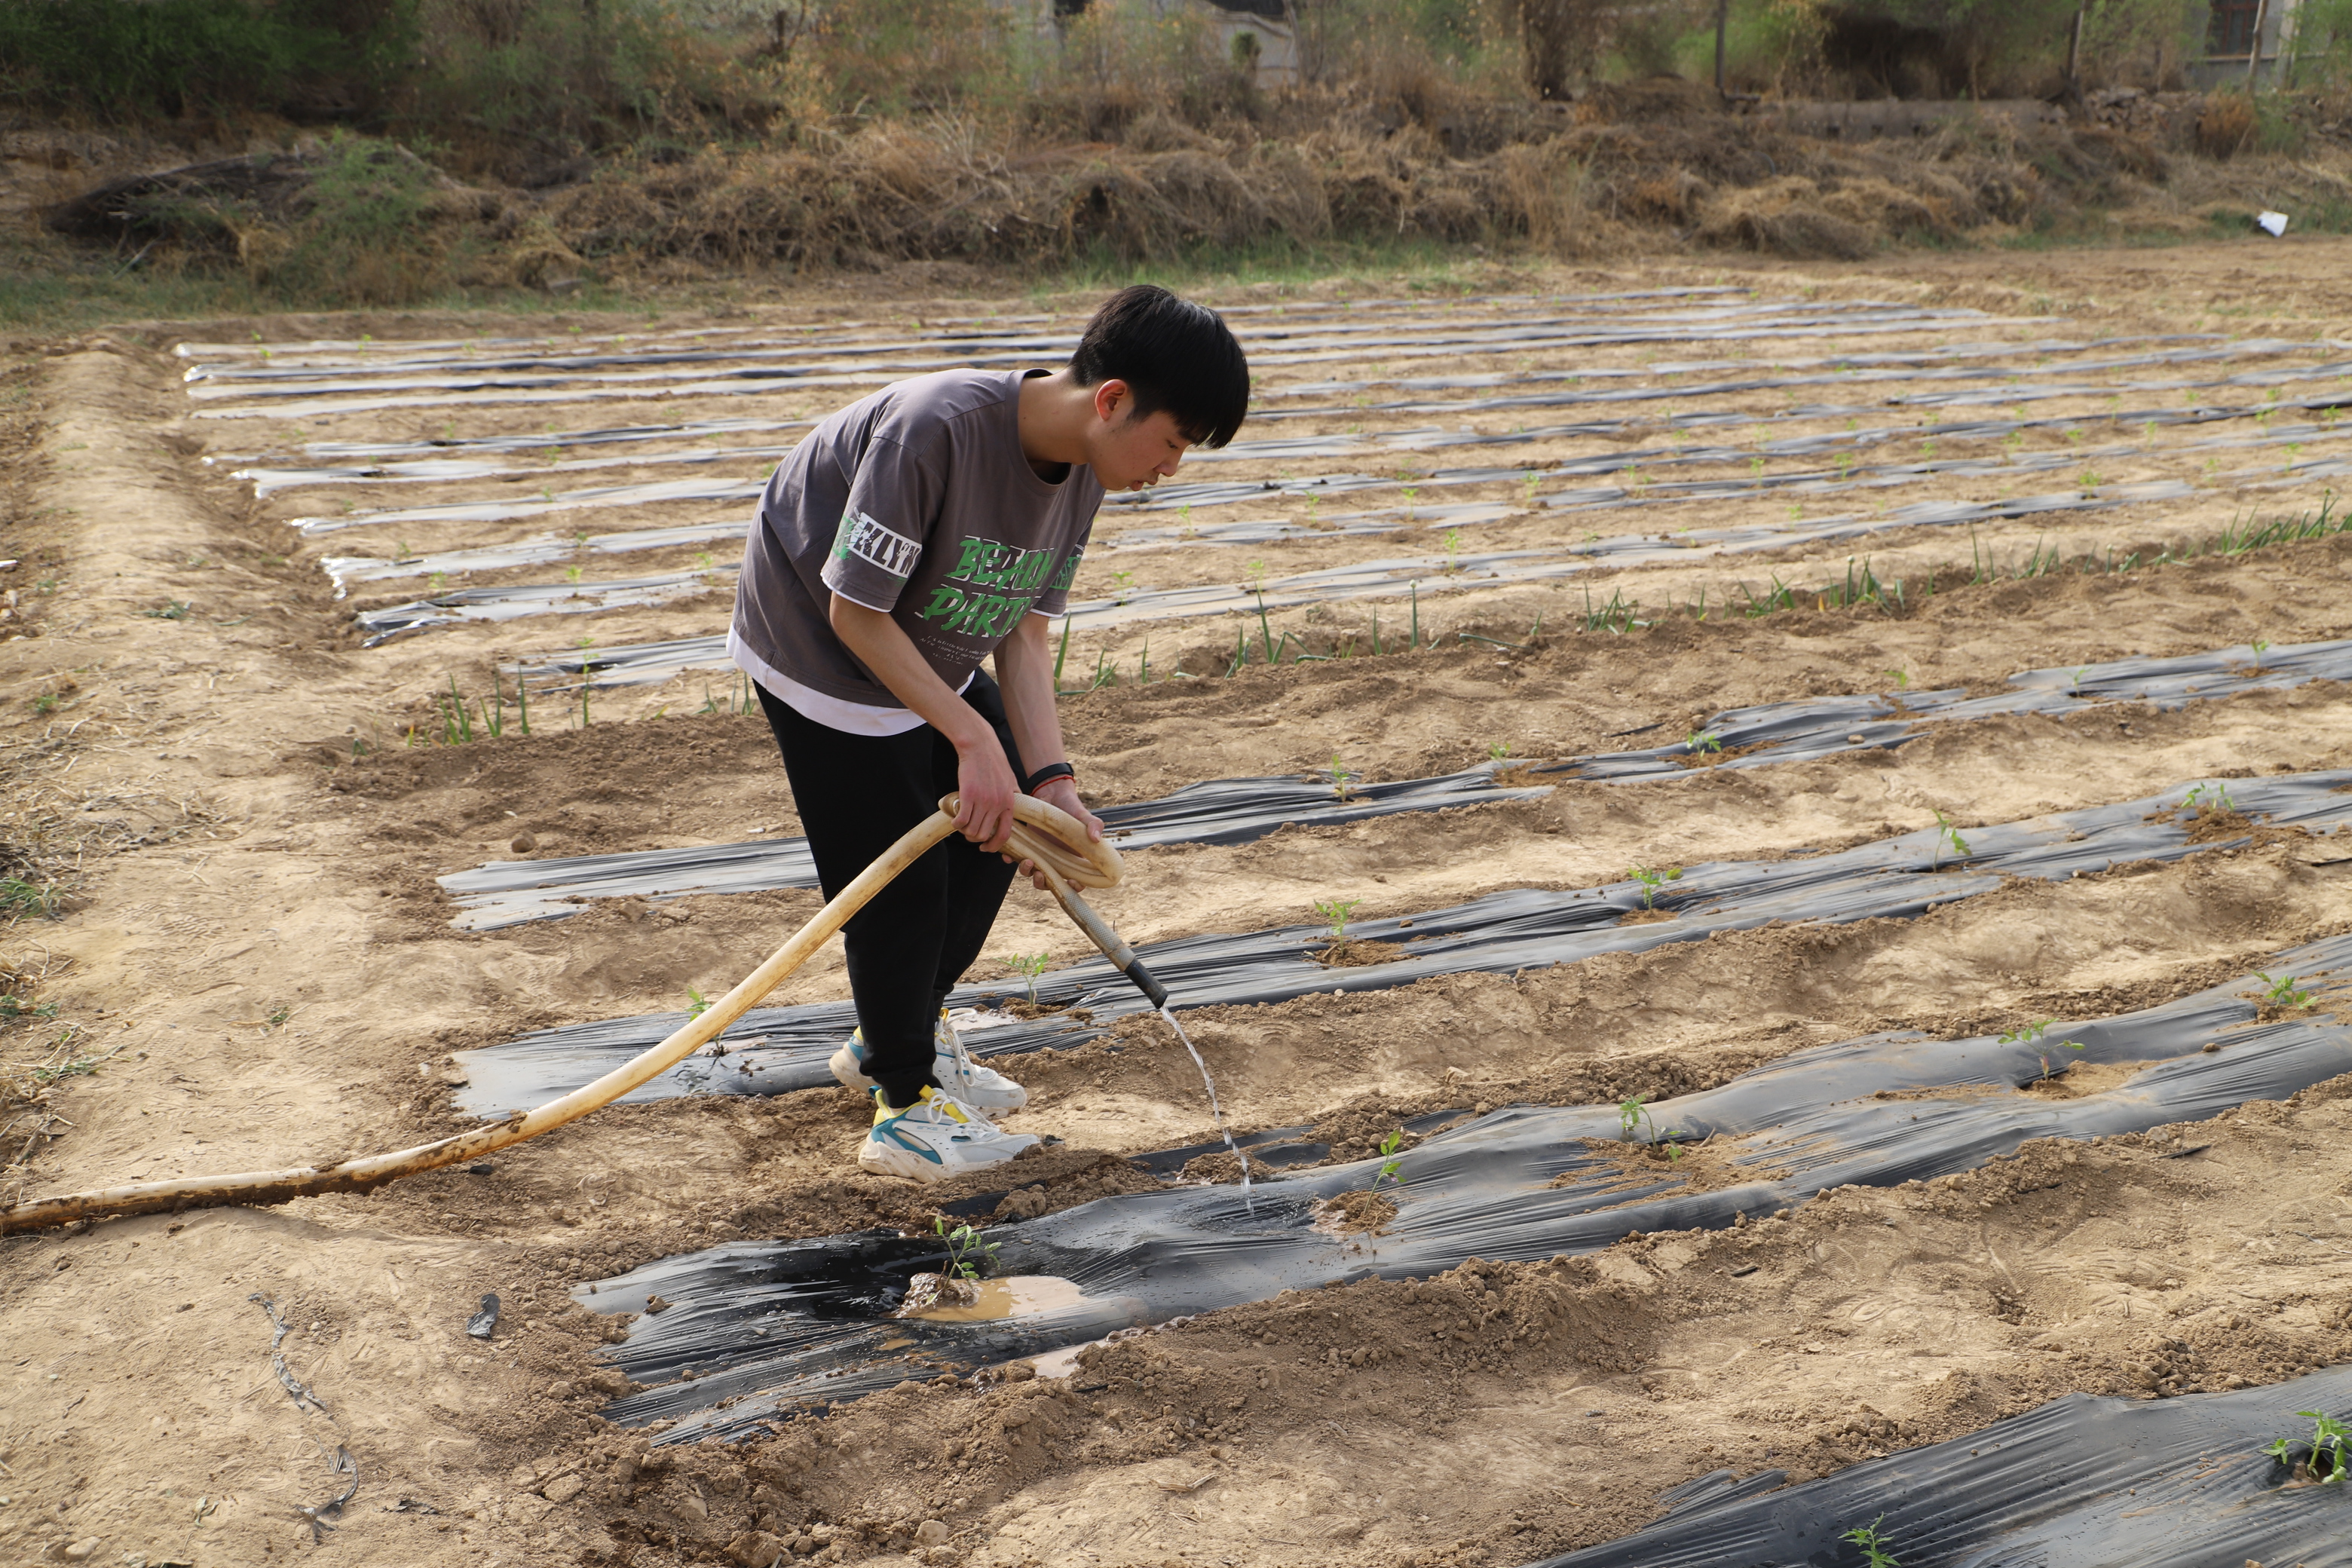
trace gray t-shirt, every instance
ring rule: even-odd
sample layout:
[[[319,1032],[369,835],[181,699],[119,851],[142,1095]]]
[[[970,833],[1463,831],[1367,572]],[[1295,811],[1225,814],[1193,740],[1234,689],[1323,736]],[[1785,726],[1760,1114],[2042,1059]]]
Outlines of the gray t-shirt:
[[[831,593],[892,616],[937,674],[954,689],[1031,614],[1062,611],[1104,491],[1089,468],[1075,464],[1057,484],[1041,479],[1022,452],[1017,424],[1019,389],[1028,372],[955,370],[898,382],[827,417],[777,468],[749,534],[730,637],[755,675],[764,668],[835,701],[893,710],[899,701],[833,633],[827,614]]]

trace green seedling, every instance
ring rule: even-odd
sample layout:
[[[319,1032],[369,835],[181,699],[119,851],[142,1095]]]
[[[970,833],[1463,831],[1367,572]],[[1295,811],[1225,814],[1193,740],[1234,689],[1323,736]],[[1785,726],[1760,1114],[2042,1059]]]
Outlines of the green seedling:
[[[29,913],[50,914],[54,907],[56,891],[54,885],[39,885],[14,877],[0,878],[0,912],[16,919]]]
[[[1838,1539],[1857,1545],[1864,1554],[1866,1568],[1901,1568],[1900,1562],[1887,1552],[1887,1538],[1877,1528],[1884,1517],[1883,1513],[1868,1526],[1859,1526],[1843,1532]]]
[[[1662,1134],[1645,1104],[1647,1094],[1636,1094],[1619,1103],[1618,1111],[1621,1121],[1621,1141],[1634,1141],[1641,1122],[1648,1121],[1650,1132],[1649,1143],[1655,1145],[1664,1137],[1670,1137],[1671,1133]],[[1680,1150],[1668,1144],[1670,1159],[1680,1159]]]
[[[566,581],[576,584],[583,579],[583,568],[576,564],[566,567],[565,574]]]
[[[70,1057],[61,1062],[51,1061],[33,1068],[28,1076],[37,1087],[47,1087],[62,1079],[84,1076],[93,1076],[122,1047],[119,1046],[108,1050]],[[81,1032],[68,1025],[54,1042],[56,1047],[70,1047]]]
[[[1908,683],[1907,671],[1901,668],[1889,668],[1882,672],[1894,680],[1898,689],[1907,689]]]
[[[994,1267],[1001,1244],[982,1242],[976,1230],[966,1223],[950,1231],[945,1226],[943,1218],[935,1217],[935,1233],[949,1247],[948,1274],[961,1279],[977,1280]]]
[[[2251,643],[2251,647],[2255,658],[2254,668],[2259,671],[2263,668],[2262,657],[2272,645],[2269,641],[2257,639]]]
[[[1401,1179],[1398,1174],[1402,1161],[1396,1158],[1402,1147],[1405,1133],[1400,1128],[1382,1140],[1377,1151],[1384,1159],[1384,1163],[1376,1175],[1370,1190],[1377,1192],[1381,1181],[1388,1180],[1401,1185]]]
[[[1487,755],[1491,761],[1502,761],[1511,757],[1514,753],[1511,744],[1506,742],[1490,742],[1487,751]]]
[[[1045,972],[1052,960],[1048,952],[1034,954],[1010,954],[1001,960],[1008,969],[1026,982],[1029,1002],[1034,1006],[1037,1005],[1036,978]]]
[[[291,1011],[290,1007],[280,1005],[267,1015],[267,1021],[270,1027],[281,1027],[290,1019]]]
[[[1971,852],[1966,840],[1943,812],[1937,810],[1934,813],[1937,825],[1937,838],[1931,868],[1939,868],[1941,856],[1947,845],[1957,857],[1968,857]]]
[[[25,1019],[47,1020],[55,1017],[58,1011],[58,1004],[52,1002],[35,1003],[13,994],[0,994],[0,1021],[15,1021]]]
[[[710,1002],[697,989],[690,986],[686,989],[690,1003],[687,1012],[688,1018],[699,1017],[709,1007]]]
[[[2308,1442],[2309,1453],[2305,1461],[2313,1479],[2323,1484],[2343,1485],[2348,1461],[2352,1461],[2352,1426],[2317,1411],[2303,1411],[2296,1414],[2315,1423],[2315,1430]],[[2284,1463],[2294,1463],[2295,1449],[2302,1445],[2295,1439],[2282,1437],[2260,1451]]]
[[[1683,868],[1677,866],[1662,868],[1640,867],[1629,868],[1626,874],[1629,879],[1638,882],[1643,887],[1643,905],[1645,910],[1654,908],[1654,897],[1661,887],[1667,881],[1678,880],[1683,873]]]
[[[1353,910],[1361,904],[1361,900],[1318,900],[1314,906],[1316,913],[1328,923],[1328,931],[1333,946],[1344,944],[1348,940],[1347,926]]]
[[[1353,786],[1362,778],[1360,773],[1348,769],[1343,765],[1339,753],[1335,752],[1327,773],[1339,801],[1346,803],[1354,797]]]
[[[2186,812],[2229,812],[2235,809],[2233,798],[2225,785],[2218,784],[2201,784],[2191,788],[2183,798],[2179,809]]]
[[[2300,985],[2298,977],[2289,974],[2274,977],[2267,973],[2259,973],[2257,977],[2268,987],[2264,998],[2273,1005],[2283,1006],[2309,1007],[2314,1005],[2315,992]]]
[[[1997,1037],[1998,1043],[2038,1045],[2046,1032],[2055,1023],[2053,1018],[2027,1024]],[[2044,1079],[2056,1076],[2052,1065],[2051,1049],[2062,1047],[2080,1052],[2085,1048],[2082,1043],[2071,1041],[2051,1041],[2047,1048],[2036,1049],[2042,1069],[2040,1079]]]
[[[1460,542],[1460,529],[1448,529],[1444,536],[1445,550],[1445,572],[1450,574],[1458,572],[1458,552]]]
[[[191,604],[184,602],[170,601],[163,607],[141,612],[147,618],[158,618],[177,621],[184,620],[192,609]]]
[[[1700,730],[1693,730],[1687,733],[1685,743],[1687,753],[1707,752],[1712,753],[1721,753],[1722,744],[1719,737],[1710,731]]]

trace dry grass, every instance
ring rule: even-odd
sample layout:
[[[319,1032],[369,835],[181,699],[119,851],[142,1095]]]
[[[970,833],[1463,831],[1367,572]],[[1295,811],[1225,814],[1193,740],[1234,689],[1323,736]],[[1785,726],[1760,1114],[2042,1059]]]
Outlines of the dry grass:
[[[547,288],[572,279],[662,281],[751,270],[868,270],[917,260],[1018,268],[1138,262],[1399,240],[1524,248],[1569,258],[1719,247],[1804,258],[1862,257],[1893,245],[1996,242],[2035,231],[2071,232],[2110,212],[2154,233],[2188,232],[2237,213],[2257,173],[2265,201],[2315,214],[2345,206],[2342,150],[2320,144],[2294,161],[2241,150],[2248,132],[2211,124],[2235,100],[2139,100],[2095,123],[1960,108],[1909,134],[1848,142],[1798,133],[1801,114],[1732,115],[1685,83],[1614,89],[1570,106],[1507,101],[1401,68],[1387,85],[1304,92],[1240,114],[1186,115],[1178,104],[1109,94],[1016,121],[947,112],[879,118],[728,147],[610,159],[577,182],[534,192],[415,178],[383,196],[398,161],[340,142],[315,154],[321,191],[336,170],[352,220],[336,248],[320,239],[322,204],[204,207],[219,220],[202,232],[164,214],[121,236],[162,235],[155,266],[237,268],[254,286],[313,299],[296,260],[364,248],[369,266],[344,269],[320,302],[388,301],[453,286]],[[2228,174],[2201,152],[2219,136],[2235,155]],[[1081,121],[1104,139],[1073,137]]]

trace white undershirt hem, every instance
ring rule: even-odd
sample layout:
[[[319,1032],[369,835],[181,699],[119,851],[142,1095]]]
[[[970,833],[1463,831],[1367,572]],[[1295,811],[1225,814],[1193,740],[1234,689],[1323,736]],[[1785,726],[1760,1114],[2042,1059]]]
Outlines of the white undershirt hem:
[[[770,693],[808,720],[845,733],[881,736],[905,733],[927,722],[920,715],[904,707],[861,704],[828,696],[778,672],[749,649],[730,625],[725,648],[731,661]],[[968,689],[973,675],[968,675],[958,694]]]

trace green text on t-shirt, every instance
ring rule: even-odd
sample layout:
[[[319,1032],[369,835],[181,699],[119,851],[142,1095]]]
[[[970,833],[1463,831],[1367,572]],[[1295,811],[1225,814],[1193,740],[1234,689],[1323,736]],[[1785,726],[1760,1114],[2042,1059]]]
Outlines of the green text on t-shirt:
[[[1029,610],[1053,570],[1056,550],[1050,548],[1024,550],[973,536],[963,540],[956,564],[918,616],[921,621],[940,624],[948,634],[995,640],[1010,636]],[[1073,552],[1053,586],[1066,589],[1075,572],[1080,552]]]

